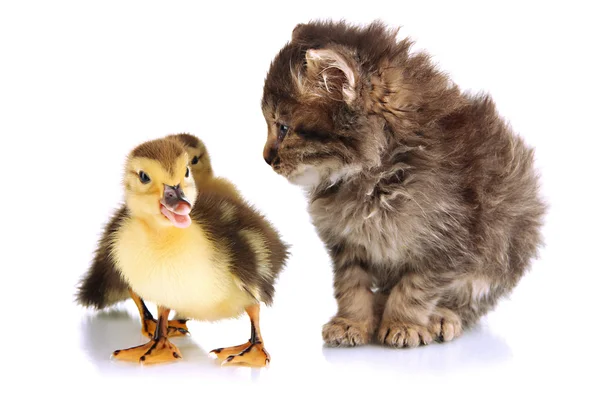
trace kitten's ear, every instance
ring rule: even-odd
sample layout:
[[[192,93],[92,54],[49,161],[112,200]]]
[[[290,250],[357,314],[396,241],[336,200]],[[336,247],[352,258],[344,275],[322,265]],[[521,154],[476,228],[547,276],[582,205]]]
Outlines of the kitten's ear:
[[[307,77],[313,84],[309,90],[317,91],[316,95],[323,96],[327,96],[350,103],[356,99],[356,89],[357,73],[356,68],[350,58],[345,56],[342,52],[335,49],[326,48],[328,49],[309,49],[306,53],[306,71]]]
[[[306,31],[307,25],[302,23],[301,23],[296,25],[292,32],[292,39],[291,37],[292,42],[295,42],[299,40],[299,38],[303,36],[305,29]]]

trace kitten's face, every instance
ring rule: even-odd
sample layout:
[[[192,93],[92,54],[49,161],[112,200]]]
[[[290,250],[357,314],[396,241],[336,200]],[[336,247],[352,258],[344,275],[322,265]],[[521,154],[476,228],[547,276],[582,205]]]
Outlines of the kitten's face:
[[[314,187],[323,182],[334,183],[338,180],[361,170],[372,155],[365,147],[374,147],[369,142],[367,117],[357,105],[359,101],[356,89],[356,73],[348,63],[332,65],[336,56],[330,50],[307,51],[295,46],[292,41],[274,60],[266,79],[263,96],[262,110],[269,129],[263,155],[266,162],[279,174],[287,178],[290,182],[307,187]]]
[[[350,165],[356,157],[340,136],[336,134],[336,128],[331,116],[331,111],[323,104],[304,104],[272,96],[263,108],[263,112],[268,126],[268,134],[263,154],[266,162],[270,164],[274,171],[287,178],[290,182],[304,186],[315,186],[332,175]]]

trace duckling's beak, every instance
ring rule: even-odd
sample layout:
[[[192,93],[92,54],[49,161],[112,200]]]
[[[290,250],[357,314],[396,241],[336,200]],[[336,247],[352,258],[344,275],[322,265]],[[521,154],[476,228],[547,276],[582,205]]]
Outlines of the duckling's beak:
[[[179,185],[175,186],[170,186],[165,184],[164,189],[163,196],[160,202],[161,204],[161,213],[172,222],[175,227],[182,228],[186,228],[192,223],[189,214],[191,210],[191,202],[186,198],[185,194]]]

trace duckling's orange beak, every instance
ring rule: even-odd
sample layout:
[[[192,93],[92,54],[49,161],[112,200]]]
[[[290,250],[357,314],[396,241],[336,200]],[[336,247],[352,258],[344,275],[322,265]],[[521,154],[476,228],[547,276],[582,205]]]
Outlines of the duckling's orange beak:
[[[191,208],[191,202],[186,198],[185,194],[179,185],[175,186],[170,186],[165,184],[163,196],[160,202],[161,206],[161,212],[175,227],[182,228],[186,228],[191,225],[191,219],[189,215]]]

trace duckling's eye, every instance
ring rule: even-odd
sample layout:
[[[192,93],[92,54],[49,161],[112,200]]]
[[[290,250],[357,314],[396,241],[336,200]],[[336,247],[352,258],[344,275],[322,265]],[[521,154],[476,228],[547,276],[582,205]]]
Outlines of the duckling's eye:
[[[194,156],[191,162],[191,164],[195,165],[196,164],[200,161],[199,160],[198,156]]]
[[[186,169],[185,177],[188,178],[190,173],[190,171],[189,167],[187,168]]]
[[[278,124],[278,132],[279,140],[282,140],[287,134],[289,130],[289,126],[282,124]]]
[[[139,178],[141,182],[141,183],[146,184],[150,182],[151,180],[150,178],[144,171],[140,171],[139,174]]]

